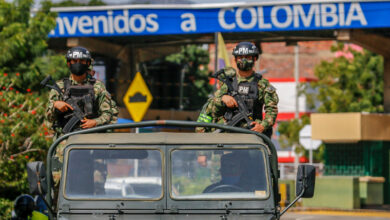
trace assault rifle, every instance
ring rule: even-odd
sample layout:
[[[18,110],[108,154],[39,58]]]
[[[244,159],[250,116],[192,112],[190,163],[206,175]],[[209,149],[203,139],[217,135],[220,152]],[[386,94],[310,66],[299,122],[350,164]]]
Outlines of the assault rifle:
[[[63,127],[62,132],[66,134],[76,129],[76,125],[77,125],[87,116],[80,108],[76,100],[69,99],[65,102],[71,106],[72,106],[73,110],[71,113],[63,115],[65,120],[69,119]],[[41,86],[45,86],[52,89],[56,90],[60,95],[60,96],[64,97],[64,93],[63,92],[59,87],[53,80],[51,76],[50,75],[40,82]],[[52,85],[49,84],[49,82],[52,82]]]
[[[250,128],[254,127],[251,124],[253,121],[252,115],[247,108],[247,107],[243,99],[239,96],[238,92],[234,90],[233,83],[233,77],[236,77],[234,76],[227,76],[225,73],[224,69],[221,69],[213,74],[212,77],[217,79],[221,81],[227,85],[228,89],[228,94],[233,97],[236,101],[238,105],[238,113],[233,116],[227,123],[227,125],[234,126],[235,126],[240,122],[244,120],[245,120],[246,124],[246,127],[250,129]],[[264,70],[259,73],[256,74],[264,74],[268,70]]]

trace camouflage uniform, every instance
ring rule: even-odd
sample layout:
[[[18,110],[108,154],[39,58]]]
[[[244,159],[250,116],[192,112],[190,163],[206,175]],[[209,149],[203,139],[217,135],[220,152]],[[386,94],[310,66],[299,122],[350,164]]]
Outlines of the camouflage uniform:
[[[95,101],[98,107],[98,113],[99,117],[95,118],[97,126],[108,124],[113,124],[117,122],[118,110],[115,101],[112,100],[110,95],[102,82],[97,80],[93,83],[91,75],[87,75],[87,77],[81,84],[74,80],[73,80],[71,76],[69,78],[71,85],[78,85],[93,84],[94,91],[95,95]],[[62,97],[56,90],[52,89],[49,95],[49,102],[46,113],[47,123],[48,121],[49,126],[53,126],[54,122],[57,120],[58,115],[58,111],[55,109],[54,104],[55,101],[62,101]],[[61,177],[61,170],[52,172],[55,191],[55,200],[58,193],[59,184]],[[66,141],[62,141],[57,147],[55,157],[57,157],[59,162],[63,164],[63,152],[66,145]],[[62,134],[61,128],[55,127],[55,139]],[[63,92],[64,89],[64,80],[60,80],[56,83]],[[95,174],[98,176],[102,176],[101,174]]]
[[[110,95],[101,81],[95,80],[97,81],[93,84],[95,95],[95,100],[98,106],[98,113],[99,117],[93,119],[97,121],[97,126],[108,124],[116,123],[117,120],[118,110],[114,101],[112,100]],[[54,101],[62,101],[60,94],[56,90],[52,89],[49,95],[49,104],[47,108],[46,114],[47,120],[51,125],[56,121],[58,116],[55,108],[54,107]],[[92,84],[92,79],[89,75],[81,84]],[[62,91],[64,88],[64,84],[63,80],[58,80],[57,84]],[[72,85],[81,85],[76,81],[71,78],[73,77],[68,77]],[[57,135],[61,134],[60,128],[56,128]]]
[[[212,114],[211,110],[213,109],[212,104],[213,106],[212,98],[210,98],[203,106],[199,116],[197,120],[197,122],[212,123],[218,123],[218,118],[214,118],[211,116]],[[216,129],[211,128],[201,127],[196,127],[195,132],[199,133],[210,132],[214,131]]]
[[[223,116],[216,116],[213,112],[215,108],[214,101],[213,103],[213,98],[209,98],[208,100],[203,106],[199,116],[197,120],[197,122],[210,123],[215,123],[224,124],[225,122]],[[208,132],[212,132],[216,130],[215,128],[196,127],[195,132],[200,133]],[[228,77],[232,77],[236,74],[233,68],[233,71],[226,71],[224,75]],[[223,84],[223,82],[218,80],[217,88],[219,89]],[[224,79],[224,77],[220,75],[220,78]],[[229,69],[230,68],[225,68],[225,70]]]
[[[264,106],[265,116],[263,120],[256,118],[255,117],[255,121],[262,125],[265,129],[270,129],[274,124],[278,113],[278,109],[277,105],[279,100],[275,89],[269,82],[267,79],[262,78],[258,83],[258,93],[259,102]],[[223,84],[215,93],[213,98],[211,99],[207,109],[205,110],[213,120],[214,119],[222,118],[227,109],[225,105],[222,100],[222,96],[228,94],[228,89],[227,85]],[[229,67],[230,68],[225,68],[225,74],[231,76],[236,75],[238,84],[245,81],[252,82],[255,78],[254,74],[247,78],[239,76],[233,68]],[[246,127],[246,123],[244,121],[238,126],[242,127]]]

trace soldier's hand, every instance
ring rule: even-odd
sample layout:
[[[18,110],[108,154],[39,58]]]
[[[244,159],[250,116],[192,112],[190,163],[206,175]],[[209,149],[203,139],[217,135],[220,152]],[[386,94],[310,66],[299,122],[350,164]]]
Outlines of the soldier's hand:
[[[235,99],[231,96],[227,95],[223,95],[222,98],[222,100],[228,108],[231,108],[238,107],[238,105]]]
[[[69,110],[69,109],[73,110],[72,106],[67,103],[63,101],[55,101],[54,103],[54,107],[60,111],[61,112],[65,112]]]
[[[81,120],[82,124],[81,123],[81,128],[85,129],[90,128],[96,127],[97,123],[96,120],[92,119],[85,119]]]
[[[263,127],[265,126],[263,126],[257,122],[254,121],[250,124],[254,127],[251,128],[252,131],[255,131],[261,133],[263,132],[265,128]]]

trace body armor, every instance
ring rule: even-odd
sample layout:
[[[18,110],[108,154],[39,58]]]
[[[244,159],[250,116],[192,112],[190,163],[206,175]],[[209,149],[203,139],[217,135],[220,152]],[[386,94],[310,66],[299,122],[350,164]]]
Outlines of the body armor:
[[[238,83],[237,79],[235,76],[233,79],[233,83],[232,83],[234,90],[233,92],[238,93],[238,94],[244,102],[246,106],[246,107],[250,113],[250,119],[253,120],[258,119],[262,120],[262,106],[263,108],[262,102],[261,104],[259,100],[258,87],[258,83],[260,79],[261,81],[262,76],[258,74],[255,73],[255,79],[251,82],[244,82]],[[226,112],[224,116],[225,119],[229,121],[233,118],[233,116],[237,114],[239,110],[237,108],[231,109],[229,108]]]
[[[79,111],[78,113],[81,118],[89,118],[89,119],[97,117],[97,104],[95,101],[94,83],[97,81],[93,80],[90,80],[91,84],[81,85],[71,85],[71,81],[67,77],[64,81],[64,90],[63,101],[71,105],[74,109],[78,107]],[[64,128],[71,119],[78,111],[70,111],[63,113],[63,115],[59,117],[58,124],[59,127]],[[79,130],[80,121],[72,131]]]

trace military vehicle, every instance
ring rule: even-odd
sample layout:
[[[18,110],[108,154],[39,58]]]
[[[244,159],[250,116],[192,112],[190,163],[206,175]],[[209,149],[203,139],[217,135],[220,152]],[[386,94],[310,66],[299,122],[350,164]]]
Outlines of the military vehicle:
[[[49,149],[45,169],[42,161],[29,164],[29,175],[30,191],[46,196],[50,219],[187,219],[277,219],[300,198],[312,197],[314,192],[315,170],[313,166],[301,165],[298,170],[296,187],[297,197],[291,204],[282,211],[279,204],[277,152],[273,144],[265,135],[245,129],[217,124],[177,121],[150,121],[146,122],[110,125],[69,133],[56,140]],[[226,133],[173,133],[169,132],[143,133],[103,133],[108,129],[137,128],[150,126],[199,127],[210,127],[226,131]],[[52,172],[59,169],[62,171],[57,201],[53,201],[53,185]],[[55,157],[56,146],[67,138],[62,165]]]

